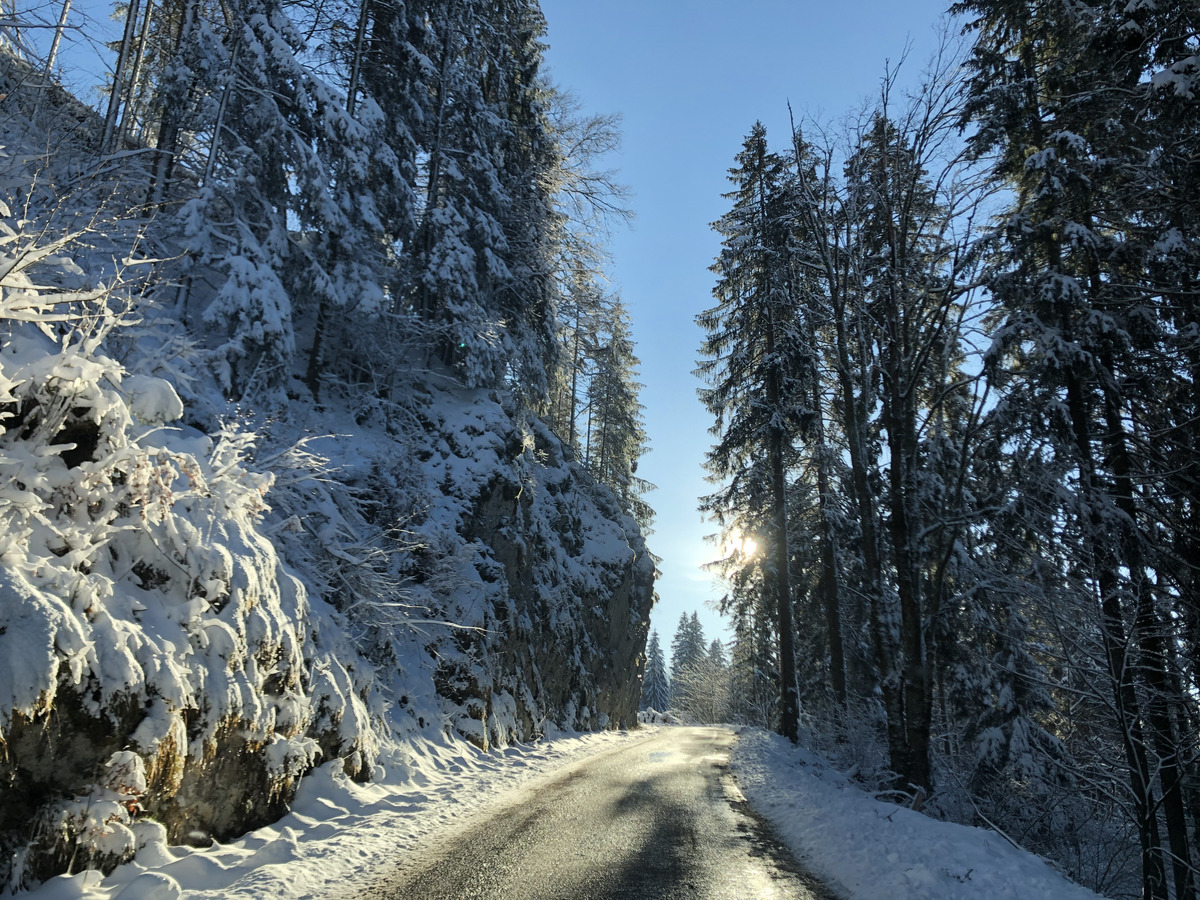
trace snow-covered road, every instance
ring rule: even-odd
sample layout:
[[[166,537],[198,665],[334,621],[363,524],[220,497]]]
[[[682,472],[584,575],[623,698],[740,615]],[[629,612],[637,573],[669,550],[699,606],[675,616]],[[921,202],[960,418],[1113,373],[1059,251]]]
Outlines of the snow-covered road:
[[[493,809],[442,838],[436,852],[408,861],[366,894],[356,889],[355,896],[379,900],[501,898],[508,900],[613,900],[623,898],[711,900],[734,898],[819,900],[825,896],[749,809],[726,771],[734,733],[722,728],[672,728],[631,746],[621,746],[571,765],[527,785]]]

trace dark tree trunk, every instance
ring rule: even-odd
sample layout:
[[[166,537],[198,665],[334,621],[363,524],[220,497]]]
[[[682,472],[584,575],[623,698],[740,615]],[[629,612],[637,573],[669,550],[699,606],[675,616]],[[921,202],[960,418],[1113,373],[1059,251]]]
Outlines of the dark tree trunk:
[[[830,657],[830,683],[837,702],[844,707],[847,703],[846,670],[843,638],[841,624],[841,603],[836,540],[831,508],[832,498],[829,470],[828,450],[825,445],[824,415],[819,382],[814,385],[815,435],[818,500],[821,523],[820,553],[821,557],[821,570],[819,589],[823,602],[828,646]]]
[[[1068,405],[1081,472],[1081,480],[1090,528],[1089,541],[1101,603],[1101,635],[1127,764],[1141,851],[1143,882],[1143,900],[1167,900],[1167,888],[1149,763],[1132,673],[1127,654],[1127,642],[1120,599],[1119,559],[1106,535],[1102,491],[1095,468],[1082,378],[1074,371],[1066,375]],[[1070,336],[1069,323],[1063,322],[1064,335]]]
[[[795,660],[789,569],[790,559],[787,532],[786,499],[786,478],[784,454],[784,431],[781,425],[775,424],[770,427],[769,454],[772,482],[772,513],[777,622],[779,631],[781,712],[780,717],[780,733],[794,743],[799,740],[799,702]],[[769,373],[767,383],[767,400],[770,409],[779,409],[782,397],[778,367],[773,365]],[[767,328],[767,352],[773,359],[775,352],[773,322]]]

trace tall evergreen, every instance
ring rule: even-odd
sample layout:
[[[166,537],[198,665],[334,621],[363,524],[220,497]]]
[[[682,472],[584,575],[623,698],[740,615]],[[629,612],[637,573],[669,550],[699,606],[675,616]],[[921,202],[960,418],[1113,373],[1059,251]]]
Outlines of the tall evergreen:
[[[1197,134],[1196,103],[1179,103],[1175,69],[1189,41],[1194,53],[1196,14],[1179,4],[1132,6],[1106,2],[1086,11],[1067,3],[978,2],[961,3],[979,35],[972,60],[970,113],[980,126],[973,142],[978,152],[998,155],[996,173],[1014,196],[999,252],[1003,268],[990,286],[1004,314],[993,358],[1013,410],[1055,408],[1046,437],[1051,451],[1075,472],[1062,512],[1079,534],[1075,564],[1084,573],[1090,598],[1080,610],[1097,628],[1141,847],[1143,896],[1158,899],[1169,895],[1168,870],[1177,896],[1195,896],[1179,724],[1187,706],[1174,667],[1170,625],[1178,607],[1165,586],[1177,544],[1163,543],[1157,496],[1174,493],[1167,467],[1148,441],[1189,443],[1192,428],[1175,415],[1171,398],[1194,336],[1179,344],[1175,335],[1195,332],[1192,304],[1175,299],[1188,290],[1196,269],[1194,218],[1164,215],[1171,195],[1195,182],[1179,153]],[[1161,843],[1159,809],[1171,860],[1166,864]],[[1191,541],[1186,524],[1177,534],[1182,544]],[[1168,109],[1170,137],[1159,128]]]
[[[768,150],[765,127],[756,122],[730,172],[732,209],[713,226],[723,236],[722,250],[712,268],[718,279],[713,294],[718,304],[696,317],[706,334],[697,371],[709,385],[700,391],[701,400],[716,420],[710,431],[719,439],[707,455],[706,466],[721,488],[702,502],[722,525],[740,525],[759,505],[771,511],[761,531],[768,544],[769,573],[779,644],[781,705],[780,732],[793,741],[798,737],[799,703],[794,660],[786,494],[789,468],[794,455],[791,434],[808,427],[806,354],[797,329],[800,289],[790,257],[793,249],[786,199],[787,168],[783,159]]]
[[[664,658],[657,630],[652,630],[646,650],[647,658],[642,688],[641,709],[652,709],[656,711],[665,711],[670,703],[670,687],[667,677]]]
[[[619,298],[613,298],[603,315],[591,354],[594,366],[587,386],[588,410],[586,444],[586,459],[589,468],[598,480],[612,488],[627,511],[645,528],[649,526],[653,513],[643,496],[654,487],[636,475],[639,460],[646,448],[646,433],[638,394],[641,386],[636,380],[639,361],[635,355],[628,314]]]
[[[706,656],[706,646],[702,626],[695,611],[689,616],[686,612],[681,614],[680,621],[672,641],[671,649],[672,653],[671,678],[672,685],[676,684],[687,670],[697,665]]]
[[[735,619],[735,635],[729,662],[730,715],[733,721],[766,728],[772,725],[772,714],[778,702],[778,688],[771,676],[773,665],[771,658],[771,635],[755,625],[754,616],[743,614]]]

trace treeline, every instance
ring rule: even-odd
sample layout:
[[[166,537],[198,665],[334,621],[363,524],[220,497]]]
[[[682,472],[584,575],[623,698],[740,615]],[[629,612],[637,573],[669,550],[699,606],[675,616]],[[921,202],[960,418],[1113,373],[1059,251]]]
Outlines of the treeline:
[[[770,661],[757,655],[756,644],[748,630],[740,629],[729,647],[717,637],[707,643],[697,613],[683,613],[671,642],[671,663],[669,676],[657,631],[652,630],[647,647],[647,659],[642,688],[641,710],[670,711],[693,723],[730,723],[766,726],[769,722],[778,689],[771,677]]]
[[[501,388],[546,420],[598,479],[612,486],[644,524],[652,513],[640,497],[650,487],[633,474],[645,444],[628,313],[605,281],[607,227],[628,217],[623,187],[596,162],[620,140],[614,117],[586,115],[542,73],[545,22],[536,0],[158,0],[133,0],[115,7],[123,30],[100,119],[88,124],[89,149],[121,169],[121,200],[177,262],[162,266],[151,297],[200,336],[227,400],[268,418],[289,403],[333,404],[366,418],[401,419],[388,411],[407,402],[414,374],[433,371],[472,387]],[[54,28],[29,29],[38,12],[18,9],[4,31],[9,51],[30,59],[29,79],[51,72],[71,10],[67,0]],[[39,59],[28,42],[35,35],[55,35]]]
[[[1200,796],[1197,565],[1200,557],[1200,6],[1179,0],[1157,3],[965,0],[956,7],[973,42],[960,53],[948,43],[917,90],[902,97],[889,68],[874,106],[839,135],[811,123],[797,124],[780,151],[755,124],[731,172],[730,209],[715,226],[723,240],[698,368],[717,440],[707,460],[718,489],[701,503],[730,537],[753,536],[721,564],[731,587],[722,604],[765,662],[775,690],[768,721],[794,740],[803,726],[889,787],[946,815],[995,827],[1109,895],[1195,898]]]

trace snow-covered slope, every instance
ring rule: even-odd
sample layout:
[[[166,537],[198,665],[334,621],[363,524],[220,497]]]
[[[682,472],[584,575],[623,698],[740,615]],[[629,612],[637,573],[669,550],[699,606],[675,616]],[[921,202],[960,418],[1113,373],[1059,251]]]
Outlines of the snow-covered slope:
[[[298,778],[321,758],[346,757],[357,771],[378,741],[371,728],[343,726],[368,719],[345,663],[324,649],[322,632],[339,630],[332,611],[289,572],[260,524],[272,478],[242,465],[248,441],[233,432],[211,437],[174,425],[185,410],[173,386],[159,378],[132,374],[111,355],[123,296],[116,271],[88,272],[93,235],[120,234],[97,217],[87,229],[74,227],[78,211],[52,205],[46,196],[61,197],[54,174],[13,153],[0,206],[0,320],[0,713],[0,830],[7,880],[41,877],[88,859],[108,866],[133,851],[132,819],[144,812],[164,823],[175,836],[197,829],[224,835],[281,814]]]
[[[283,816],[303,774],[330,761],[346,776],[367,782],[406,747],[462,735],[484,748],[533,737],[555,724],[588,729],[633,722],[655,567],[634,521],[570,459],[552,433],[503,393],[468,390],[431,370],[411,377],[399,402],[373,417],[333,401],[320,409],[301,390],[271,422],[243,419],[225,403],[202,346],[169,313],[174,290],[146,257],[177,252],[170,230],[140,217],[136,155],[101,162],[90,151],[93,129],[86,110],[43,104],[35,117],[19,83],[29,72],[0,71],[11,93],[0,127],[7,142],[0,154],[0,887],[18,888],[67,869],[108,868],[130,857],[139,839],[221,841]]]

